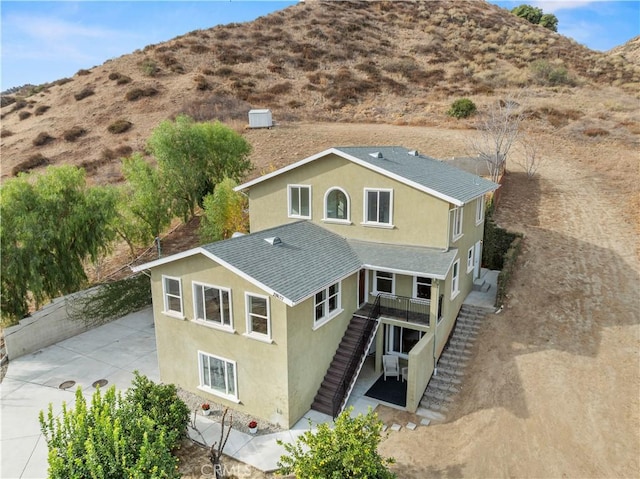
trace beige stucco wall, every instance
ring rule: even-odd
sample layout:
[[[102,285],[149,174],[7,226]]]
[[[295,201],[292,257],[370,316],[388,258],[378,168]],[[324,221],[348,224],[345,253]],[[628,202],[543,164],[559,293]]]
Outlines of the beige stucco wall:
[[[428,333],[419,341],[409,353],[406,407],[408,411],[415,412],[417,409],[434,370],[434,360],[433,356],[434,336],[432,333]]]
[[[273,342],[269,344],[243,335],[246,331],[245,308],[245,291],[266,295],[262,291],[201,254],[156,267],[152,271],[152,287],[160,376],[163,382],[179,384],[184,388],[201,396],[273,422],[288,426],[290,417],[288,395],[286,305],[273,297],[269,298],[272,336]],[[234,332],[230,333],[193,321],[192,280],[231,289],[231,297]],[[238,396],[240,402],[236,403],[199,389],[198,350],[230,360],[236,361]],[[184,320],[163,313],[162,274],[181,278],[182,287]]]
[[[341,285],[342,291],[341,305],[343,312],[318,328],[314,330],[314,297],[310,298],[289,310],[289,317],[287,323],[289,404],[290,424],[294,423],[308,411],[339,345],[353,313],[356,309],[357,293],[357,273],[342,281]]]
[[[447,233],[448,227],[448,203],[346,160],[336,155],[329,155],[251,187],[247,192],[250,200],[251,224],[251,231],[254,232],[298,220],[288,217],[288,184],[311,185],[312,207],[311,221],[319,224],[331,231],[346,237],[378,242],[421,245],[439,248],[446,248],[448,243]],[[364,188],[393,188],[393,229],[363,226]],[[336,224],[323,221],[324,209],[324,197],[327,190],[338,186],[349,194],[351,225]]]

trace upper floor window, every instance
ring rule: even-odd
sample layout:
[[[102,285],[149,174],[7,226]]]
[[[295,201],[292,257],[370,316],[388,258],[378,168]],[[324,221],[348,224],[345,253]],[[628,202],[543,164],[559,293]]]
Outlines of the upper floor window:
[[[453,265],[452,277],[451,286],[451,298],[452,300],[458,295],[459,291],[459,278],[460,260],[458,259]]]
[[[325,220],[332,220],[348,222],[350,220],[349,199],[345,191],[339,188],[334,188],[327,191],[325,195]]]
[[[181,287],[181,282],[179,278],[162,275],[164,305],[164,312],[174,316],[183,317],[182,292]]]
[[[462,207],[456,207],[452,210],[452,229],[451,227],[452,235],[452,241],[455,241],[461,237],[463,233],[463,211]]]
[[[392,225],[393,190],[387,189],[365,189],[365,202],[364,207],[365,213],[364,224],[390,226]]]
[[[386,293],[391,295],[395,294],[395,275],[392,273],[381,271],[374,271],[374,291],[377,293]]]
[[[340,281],[319,292],[315,296],[314,319],[315,326],[327,321],[336,315],[340,310],[341,305],[340,286]]]
[[[288,187],[289,207],[288,216],[294,218],[311,219],[311,187],[303,185],[289,185]]]
[[[476,225],[478,225],[483,222],[484,218],[484,210],[485,206],[484,197],[479,197],[476,201]]]
[[[431,299],[431,278],[415,276],[414,279],[414,297],[417,298],[429,300]]]
[[[226,289],[193,282],[194,308],[194,315],[195,319],[209,322],[213,324],[229,328],[232,328],[232,320],[230,295],[230,290]]]
[[[236,362],[199,351],[198,353],[199,365],[200,387],[214,394],[234,401],[238,401],[237,387]]]
[[[270,312],[269,299],[268,297],[246,293],[245,297],[247,317],[247,334],[255,337],[258,339],[264,339],[269,341],[271,337]]]

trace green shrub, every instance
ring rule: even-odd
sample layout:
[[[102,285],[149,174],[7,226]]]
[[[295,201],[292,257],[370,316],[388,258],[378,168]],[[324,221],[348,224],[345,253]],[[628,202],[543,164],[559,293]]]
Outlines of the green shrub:
[[[447,111],[447,115],[454,117],[458,119],[462,118],[466,118],[470,116],[475,113],[477,109],[475,103],[469,99],[465,98],[461,98],[454,101],[451,106],[449,110]]]
[[[575,82],[569,77],[567,69],[561,65],[554,65],[545,60],[535,60],[530,66],[532,79],[537,83],[544,86],[571,85]]]
[[[119,134],[123,133],[127,131],[132,127],[132,123],[124,119],[120,119],[108,126],[108,132],[115,134]]]
[[[49,450],[48,460],[49,464],[48,477],[53,479],[94,477],[109,478],[129,477],[134,478],[178,478],[177,458],[170,453],[177,445],[178,439],[184,434],[188,419],[188,408],[177,396],[174,386],[157,385],[135,372],[133,384],[124,397],[111,386],[103,395],[99,389],[93,394],[89,408],[80,388],[76,391],[74,408],[69,408],[63,403],[60,417],[53,416],[53,404],[49,404],[47,415],[42,410],[39,415],[39,422]]]
[[[73,142],[80,137],[86,134],[87,132],[88,131],[83,128],[78,126],[75,126],[70,129],[65,131],[62,136],[66,141]]]
[[[32,142],[34,146],[42,146],[47,144],[54,140],[56,138],[51,137],[48,133],[44,132],[40,132],[37,136]]]
[[[30,158],[17,164],[12,170],[13,176],[17,176],[20,173],[26,173],[35,168],[49,164],[49,159],[40,153],[28,157]]]
[[[81,91],[73,95],[77,102],[78,101],[79,101],[90,96],[94,94],[94,90],[90,87],[86,87]]]
[[[145,75],[153,77],[159,72],[159,69],[156,62],[152,59],[146,58],[138,64]]]

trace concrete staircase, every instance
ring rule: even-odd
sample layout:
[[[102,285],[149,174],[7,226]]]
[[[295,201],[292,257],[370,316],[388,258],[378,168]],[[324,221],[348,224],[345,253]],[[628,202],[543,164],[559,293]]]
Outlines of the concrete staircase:
[[[371,320],[358,316],[353,316],[344,335],[311,406],[311,409],[333,416],[339,412],[334,409],[339,408],[350,391],[350,386],[360,370],[359,366],[345,377],[345,372],[352,360],[360,362],[369,346],[371,336],[376,330],[375,326],[368,334],[366,332],[367,326],[371,326]],[[359,350],[358,346],[363,333],[368,336],[365,340],[364,350]],[[337,403],[333,403],[335,398]]]
[[[483,268],[480,273],[480,277],[474,280],[473,285],[473,291],[487,292],[490,289],[491,285],[485,278],[486,275],[489,270]]]
[[[486,314],[494,312],[493,308],[463,305],[457,317],[455,326],[447,344],[437,363],[437,371],[430,380],[421,400],[417,413],[434,421],[444,421],[447,413],[450,409],[455,397],[460,390],[466,367],[471,359],[471,352],[473,344],[480,330],[482,322]]]

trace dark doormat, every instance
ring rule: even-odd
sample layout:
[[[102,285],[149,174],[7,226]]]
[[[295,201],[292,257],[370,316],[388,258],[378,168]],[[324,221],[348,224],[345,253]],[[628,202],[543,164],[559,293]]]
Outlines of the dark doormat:
[[[407,382],[391,377],[384,381],[384,375],[381,376],[365,394],[365,396],[380,400],[389,403],[404,407],[406,406],[407,386]]]

